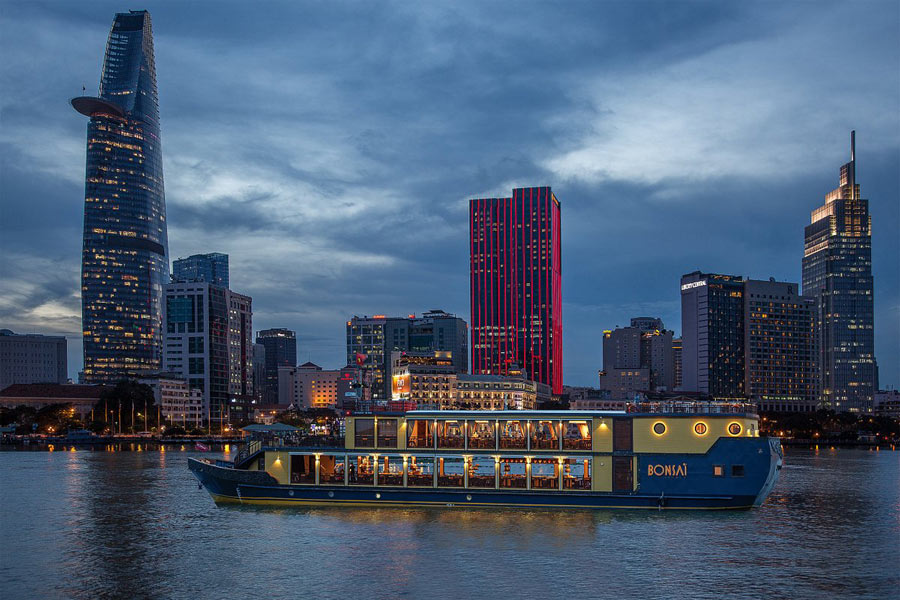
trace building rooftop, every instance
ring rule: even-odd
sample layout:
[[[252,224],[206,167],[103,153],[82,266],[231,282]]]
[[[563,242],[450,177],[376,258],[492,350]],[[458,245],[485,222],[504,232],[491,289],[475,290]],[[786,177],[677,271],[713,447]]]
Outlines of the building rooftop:
[[[13,384],[0,391],[0,397],[7,398],[32,398],[99,399],[101,395],[108,387],[100,385],[71,384],[35,383],[33,384]]]

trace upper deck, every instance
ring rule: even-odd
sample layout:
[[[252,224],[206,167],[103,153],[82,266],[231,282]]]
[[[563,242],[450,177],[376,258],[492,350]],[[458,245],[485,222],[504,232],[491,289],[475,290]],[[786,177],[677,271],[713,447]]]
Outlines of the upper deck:
[[[570,452],[608,453],[617,451],[640,452],[676,452],[705,453],[720,437],[759,437],[758,418],[754,411],[743,410],[747,405],[717,405],[715,410],[692,411],[689,406],[671,406],[669,411],[638,412],[620,411],[456,411],[421,410],[402,413],[384,413],[349,416],[346,423],[345,448],[349,450],[464,451],[484,452],[519,451],[543,453]]]

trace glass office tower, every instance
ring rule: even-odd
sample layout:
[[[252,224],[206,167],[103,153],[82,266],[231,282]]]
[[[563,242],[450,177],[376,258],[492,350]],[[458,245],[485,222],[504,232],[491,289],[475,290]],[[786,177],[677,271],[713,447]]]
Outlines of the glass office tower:
[[[229,258],[227,254],[219,253],[208,253],[206,254],[198,254],[174,260],[172,264],[172,280],[179,282],[204,281],[225,288],[230,288],[229,273]]]
[[[811,212],[811,223],[805,229],[805,249],[802,264],[803,295],[815,297],[818,311],[817,324],[822,399],[825,407],[842,412],[868,412],[872,410],[873,392],[875,384],[873,279],[871,265],[871,221],[867,200],[860,197],[860,186],[856,183],[855,164],[855,132],[851,132],[851,161],[841,166],[839,187],[826,195],[825,204]]]
[[[512,368],[519,367],[526,371],[529,378],[551,386],[553,395],[562,393],[561,247],[561,206],[550,187],[515,188],[510,198],[474,199],[470,201],[470,285],[472,336],[472,373],[507,375]]]
[[[76,110],[88,117],[82,273],[82,296],[85,381],[91,383],[110,382],[146,371],[159,371],[161,364],[161,308],[163,285],[168,279],[167,238],[157,90],[150,14],[144,10],[115,14],[107,44],[98,97],[78,97],[70,101]]]

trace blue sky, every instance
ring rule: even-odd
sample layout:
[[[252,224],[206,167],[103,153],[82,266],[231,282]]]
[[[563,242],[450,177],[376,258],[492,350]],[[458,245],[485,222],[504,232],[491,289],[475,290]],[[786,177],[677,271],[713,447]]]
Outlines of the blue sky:
[[[550,185],[562,203],[564,372],[566,384],[596,385],[603,329],[627,324],[631,316],[658,316],[680,331],[679,276],[694,269],[799,282],[803,235],[810,213],[837,184],[839,166],[848,160],[850,129],[857,129],[857,176],[872,210],[877,353],[883,386],[900,384],[900,10],[896,1],[848,3],[567,2],[563,3],[158,3],[132,7],[111,3],[0,3],[0,328],[69,336],[69,375],[81,369],[79,283],[86,120],[71,109],[67,99],[98,87],[104,44],[114,12],[131,8],[149,8],[154,23],[171,257],[218,250],[230,254],[232,289],[253,296],[255,330],[283,325],[299,332],[298,358],[335,368],[344,362],[344,322],[352,314],[408,314],[440,307],[468,318],[467,199],[505,194],[517,186]]]

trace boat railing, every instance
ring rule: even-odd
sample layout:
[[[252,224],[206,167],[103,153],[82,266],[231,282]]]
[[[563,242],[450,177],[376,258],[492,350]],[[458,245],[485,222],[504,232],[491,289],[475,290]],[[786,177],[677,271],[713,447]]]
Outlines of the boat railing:
[[[648,402],[633,402],[626,404],[626,413],[675,413],[698,414],[757,414],[757,406],[753,403],[710,401],[652,401]]]

